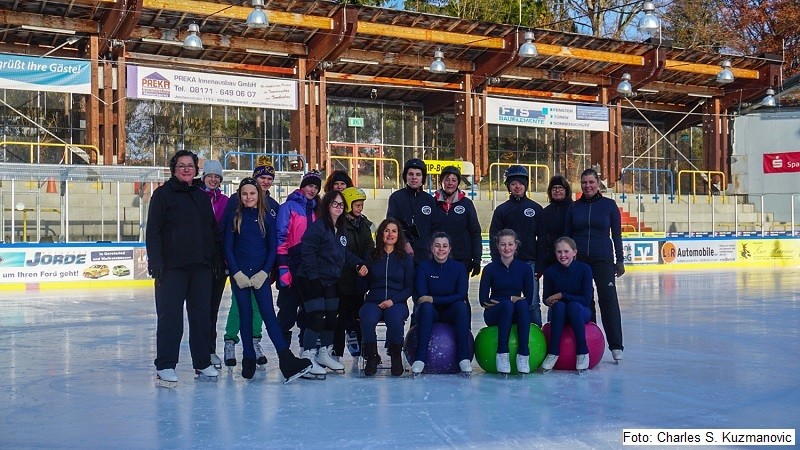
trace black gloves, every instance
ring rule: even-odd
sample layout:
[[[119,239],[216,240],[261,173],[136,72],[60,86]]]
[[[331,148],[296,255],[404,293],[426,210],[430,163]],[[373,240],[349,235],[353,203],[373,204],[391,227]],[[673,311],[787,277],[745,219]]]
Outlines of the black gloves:
[[[471,267],[471,271],[470,276],[474,277],[480,275],[482,267],[481,265],[481,261],[477,260],[472,262]]]
[[[222,266],[218,267],[212,267],[212,276],[215,278],[219,278],[224,277],[228,275],[226,267]]]
[[[620,261],[616,263],[615,268],[616,276],[618,277],[622,276],[625,272],[624,263]]]
[[[161,278],[163,274],[163,269],[161,268],[153,268],[148,270],[150,277],[157,280]]]

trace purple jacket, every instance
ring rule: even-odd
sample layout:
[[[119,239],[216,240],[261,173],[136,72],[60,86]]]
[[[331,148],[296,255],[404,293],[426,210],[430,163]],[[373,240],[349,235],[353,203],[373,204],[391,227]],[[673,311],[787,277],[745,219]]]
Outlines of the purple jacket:
[[[218,224],[222,225],[223,221],[223,215],[226,209],[228,201],[228,197],[222,193],[220,189],[210,190],[204,186],[200,186],[201,190],[207,194],[211,202],[212,208],[216,219]]]

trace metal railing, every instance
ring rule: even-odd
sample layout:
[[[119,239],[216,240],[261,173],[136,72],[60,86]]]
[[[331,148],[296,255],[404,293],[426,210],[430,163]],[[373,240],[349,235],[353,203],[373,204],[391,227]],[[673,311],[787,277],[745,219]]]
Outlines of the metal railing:
[[[720,176],[721,180],[719,192],[723,203],[725,203],[725,186],[727,186],[726,178],[724,173],[720,171],[685,170],[678,171],[678,188],[677,192],[680,201],[683,192],[682,190],[681,177],[683,174],[687,174],[691,176],[691,190],[690,197],[693,202],[696,201],[697,187],[697,176],[706,176],[705,180],[708,185],[707,194],[709,204],[712,202],[711,197],[713,197],[713,175],[717,175]]]
[[[276,171],[295,171],[304,173],[307,172],[308,165],[305,157],[297,153],[275,153],[253,152],[232,151],[223,154],[223,166],[224,170],[248,170],[242,168],[241,159],[249,160],[249,171],[255,169],[255,162],[258,157],[263,156],[270,157],[272,164]],[[237,169],[228,168],[228,163],[233,159],[237,162]],[[292,165],[295,162],[300,162],[302,167],[296,167]],[[283,161],[287,159],[291,159],[287,164]]]
[[[491,163],[488,170],[489,174],[489,198],[494,202],[496,201],[496,197],[493,193],[497,190],[502,190],[499,185],[501,177],[500,172],[501,167],[508,167],[518,165],[527,168],[529,175],[529,179],[528,192],[539,192],[539,170],[543,170],[545,174],[544,181],[545,187],[550,179],[550,167],[542,164],[530,164],[508,163]],[[497,171],[497,178],[495,181],[495,171]]]
[[[29,158],[28,163],[37,164],[41,164],[41,151],[43,146],[45,149],[54,148],[58,148],[62,149],[62,157],[59,163],[66,164],[73,164],[72,155],[76,148],[84,152],[89,151],[94,153],[94,161],[99,161],[99,148],[93,145],[77,144],[39,142],[19,141],[0,141],[0,146],[4,147],[4,153],[7,146],[19,146],[28,147]],[[7,160],[5,153],[4,160]],[[34,148],[38,149],[34,153]]]
[[[330,156],[328,166],[333,168],[332,164],[336,161],[344,161],[346,162],[354,184],[364,189],[370,189],[365,184],[359,182],[359,171],[363,169],[359,166],[361,162],[369,162],[373,163],[372,178],[372,188],[374,197],[376,190],[384,188],[384,165],[388,163],[390,170],[394,170],[394,176],[392,180],[395,184],[394,189],[398,188],[402,185],[400,177],[400,165],[398,161],[390,158],[356,156],[358,157],[348,156]]]

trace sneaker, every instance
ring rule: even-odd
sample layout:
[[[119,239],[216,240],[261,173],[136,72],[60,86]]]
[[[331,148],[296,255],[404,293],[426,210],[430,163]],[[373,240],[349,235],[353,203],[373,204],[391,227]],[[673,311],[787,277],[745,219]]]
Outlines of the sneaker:
[[[616,350],[612,350],[612,355],[614,360],[617,361],[621,361],[623,358],[623,350],[621,349],[614,349]]]
[[[548,354],[547,355],[543,362],[541,366],[542,369],[546,371],[552,370],[556,363],[560,355]]]
[[[215,369],[213,365],[209,365],[209,366],[203,369],[196,369],[195,371],[197,375],[202,375],[208,377],[216,377],[220,374],[219,373],[216,368]]]
[[[415,375],[422,373],[426,364],[423,361],[417,360],[412,364],[411,369],[412,373]]]
[[[527,355],[521,355],[517,354],[516,357],[516,363],[517,371],[522,374],[526,374],[530,373],[529,356]]]
[[[215,366],[215,367],[219,367],[222,365],[222,361],[215,353],[211,353],[210,356],[210,358],[211,364]]]
[[[257,365],[261,366],[266,365],[268,361],[266,356],[263,353],[261,346],[260,347],[261,338],[253,338],[253,345],[256,356],[256,361]]]
[[[158,379],[168,382],[177,382],[178,378],[177,374],[175,370],[171,368],[167,369],[157,370],[157,375]]]
[[[576,370],[580,371],[583,370],[587,370],[589,367],[589,355],[587,354],[578,354],[576,357]]]
[[[468,373],[472,372],[473,368],[472,367],[471,361],[468,359],[464,359],[459,362],[459,368],[461,372]]]
[[[505,374],[509,374],[511,371],[510,360],[509,353],[498,353],[496,356],[496,366],[498,373]]]

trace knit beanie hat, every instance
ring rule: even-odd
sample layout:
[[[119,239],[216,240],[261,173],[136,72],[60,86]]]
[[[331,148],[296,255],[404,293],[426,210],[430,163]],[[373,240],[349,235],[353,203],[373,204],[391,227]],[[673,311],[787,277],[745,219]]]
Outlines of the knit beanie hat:
[[[219,176],[222,181],[223,175],[223,169],[221,164],[219,161],[211,159],[204,162],[202,180],[208,175],[215,175]]]
[[[312,184],[316,186],[320,191],[322,183],[321,176],[319,172],[315,170],[311,170],[303,176],[300,186],[301,189],[306,186]]]
[[[352,185],[353,184],[352,180],[348,174],[346,172],[336,170],[338,171],[335,171],[331,174],[333,183],[338,182],[343,182],[348,185]]]
[[[256,166],[253,171],[253,177],[257,178],[262,175],[266,175],[271,176],[274,180],[275,174],[275,169],[271,164],[269,158],[265,155],[260,155],[256,161]]]

